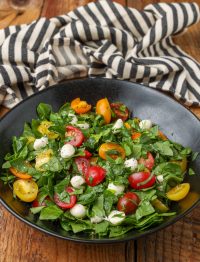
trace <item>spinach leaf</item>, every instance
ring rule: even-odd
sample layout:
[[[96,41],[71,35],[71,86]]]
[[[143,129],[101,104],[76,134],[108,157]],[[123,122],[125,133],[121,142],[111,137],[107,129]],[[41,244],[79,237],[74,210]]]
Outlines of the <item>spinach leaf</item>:
[[[173,156],[173,150],[171,149],[171,145],[169,141],[163,141],[165,142],[160,141],[155,143],[152,146],[154,151],[159,153],[165,156]]]
[[[44,103],[40,103],[37,107],[37,113],[38,115],[41,120],[46,120],[44,119],[48,120],[50,115],[52,111],[52,107],[49,105]]]
[[[47,207],[44,207],[41,211],[39,219],[42,220],[53,220],[57,219],[63,214],[63,210],[62,210],[55,205]]]
[[[150,201],[145,200],[143,201],[139,204],[139,206],[136,211],[135,216],[136,214],[136,219],[139,220],[143,217],[144,217],[151,214],[155,212],[155,210],[151,204]]]

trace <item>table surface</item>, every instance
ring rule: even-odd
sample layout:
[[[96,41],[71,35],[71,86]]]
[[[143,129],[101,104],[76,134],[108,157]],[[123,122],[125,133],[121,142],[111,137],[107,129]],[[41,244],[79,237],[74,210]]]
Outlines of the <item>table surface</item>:
[[[121,262],[151,262],[155,261],[184,262],[191,262],[200,261],[200,207],[196,208],[188,215],[173,225],[165,229],[144,238],[134,241],[123,243],[108,245],[97,245],[79,244],[55,238],[47,235],[31,228],[18,220],[7,211],[0,205],[0,262],[24,262],[28,261],[41,262],[60,262],[64,261],[74,262],[79,261],[86,262],[110,262],[114,261]],[[31,0],[29,5],[23,13],[19,13],[7,6],[6,0],[0,0],[0,29],[12,24],[17,24],[26,23],[43,16],[50,17],[65,13],[77,7],[92,2],[87,0]],[[187,52],[200,62],[200,24],[192,26],[184,35],[176,36],[175,41],[183,50]],[[117,2],[130,7],[141,9],[146,5],[150,3],[161,2],[154,0],[118,0]],[[200,108],[189,108],[199,117],[200,117]],[[0,107],[0,117],[9,110]],[[200,5],[200,0],[195,1]],[[173,1],[164,1],[168,3]]]

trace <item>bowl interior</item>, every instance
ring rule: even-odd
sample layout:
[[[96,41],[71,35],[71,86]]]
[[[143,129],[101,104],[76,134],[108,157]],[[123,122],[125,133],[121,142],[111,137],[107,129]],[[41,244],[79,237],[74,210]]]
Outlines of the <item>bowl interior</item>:
[[[5,154],[11,150],[11,140],[12,136],[19,136],[23,129],[24,122],[29,122],[36,117],[36,106],[41,102],[50,103],[55,111],[64,103],[78,97],[87,101],[93,105],[101,98],[106,97],[111,101],[122,101],[132,111],[133,115],[143,119],[150,119],[161,127],[161,130],[171,139],[185,146],[189,146],[195,151],[200,152],[200,122],[192,113],[175,101],[162,93],[138,84],[123,81],[100,79],[85,79],[79,80],[71,81],[57,85],[34,95],[21,103],[5,116],[0,122],[0,136],[1,140],[0,149],[0,166],[2,165]],[[186,175],[186,179],[191,185],[191,193],[182,201],[181,205],[175,207],[179,211],[177,215],[158,226],[143,232],[139,232],[131,231],[122,237],[113,239],[101,239],[91,238],[85,234],[77,235],[63,231],[57,223],[39,221],[36,216],[31,215],[28,210],[28,206],[17,200],[13,200],[11,191],[0,183],[0,198],[3,205],[12,213],[17,217],[27,223],[43,231],[56,236],[77,241],[95,243],[100,242],[114,242],[134,239],[144,235],[158,230],[174,222],[179,219],[188,212],[198,203],[200,198],[200,157],[198,157],[193,164],[193,168],[199,175],[195,176]]]

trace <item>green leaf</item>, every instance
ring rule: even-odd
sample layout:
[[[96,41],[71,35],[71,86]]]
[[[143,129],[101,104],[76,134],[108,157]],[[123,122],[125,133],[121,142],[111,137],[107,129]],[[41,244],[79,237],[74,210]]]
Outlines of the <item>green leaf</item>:
[[[153,144],[153,149],[157,152],[163,155],[168,156],[173,156],[173,150],[171,148],[170,142],[168,141],[163,141],[165,142],[160,141]]]
[[[190,176],[196,175],[195,174],[195,173],[193,169],[191,168],[189,168],[189,172],[188,172]]]
[[[103,217],[105,216],[104,205],[104,195],[102,195],[98,197],[94,205],[93,204],[92,210],[93,216]]]
[[[132,147],[132,153],[134,158],[139,159],[141,155],[142,147],[142,145],[140,144],[133,144]]]
[[[88,223],[78,223],[70,222],[71,228],[72,226],[72,231],[75,233],[81,232],[87,230],[91,229],[92,227],[92,225]]]
[[[36,214],[40,212],[45,206],[38,206],[40,207],[36,207],[30,208],[30,210],[32,214]]]
[[[139,204],[139,206],[136,211],[135,216],[136,214],[136,219],[139,220],[143,217],[144,217],[151,214],[155,212],[155,210],[151,204],[150,201],[145,200],[143,201]]]
[[[44,103],[40,103],[37,108],[37,113],[40,119],[42,120],[46,119],[48,120],[50,115],[52,111],[52,107],[49,105]]]
[[[53,220],[57,219],[63,214],[63,210],[62,210],[55,205],[53,206],[51,206],[43,208],[41,211],[39,219],[42,220]]]
[[[60,172],[63,168],[63,167],[61,163],[57,157],[53,156],[52,156],[47,163],[42,166],[42,168],[46,170],[47,171],[56,172]]]
[[[191,161],[195,161],[199,154],[199,152],[192,152],[192,157]]]

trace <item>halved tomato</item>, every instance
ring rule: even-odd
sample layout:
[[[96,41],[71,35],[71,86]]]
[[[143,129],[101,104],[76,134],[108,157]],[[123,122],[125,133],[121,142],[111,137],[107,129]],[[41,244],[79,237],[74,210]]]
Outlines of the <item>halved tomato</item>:
[[[81,101],[80,98],[78,98],[74,99],[71,103],[71,108],[78,114],[83,114],[88,112],[88,110],[89,112],[91,108],[91,104],[90,106],[86,101]]]
[[[129,115],[129,111],[127,107],[122,103],[118,102],[114,103],[111,103],[110,106],[113,113],[112,116],[112,120],[121,119],[124,121],[126,121],[127,120]]]
[[[77,198],[76,195],[70,195],[70,200],[69,202],[65,202],[60,200],[58,195],[56,192],[54,195],[54,200],[57,206],[58,206],[63,209],[69,209],[73,207],[76,203],[77,202]],[[75,190],[71,187],[67,187],[66,190],[66,192],[71,193]]]
[[[12,167],[8,170],[13,174],[13,175],[19,178],[24,179],[28,179],[32,178],[32,176],[25,172],[25,173],[18,171],[16,168]]]
[[[105,99],[98,100],[97,104],[96,105],[96,112],[98,115],[102,115],[104,119],[106,124],[109,124],[111,120],[111,110],[109,102],[107,98],[103,98]]]
[[[131,187],[138,190],[141,189],[148,188],[154,185],[156,181],[156,177],[149,172],[137,172],[139,173],[134,173],[129,176],[128,180],[130,184]]]
[[[106,160],[107,156],[111,157],[111,158],[115,159],[119,157],[121,157],[123,160],[125,157],[125,152],[124,148],[117,144],[116,143],[108,142],[109,143],[104,143],[100,146],[99,151],[99,155],[101,158]]]
[[[66,131],[65,135],[66,139],[68,136],[69,140],[69,141],[65,142],[67,143],[77,147],[80,147],[82,144],[84,140],[84,136],[81,130],[73,126],[66,126]]]
[[[150,152],[147,153],[147,158],[140,158],[138,162],[140,163],[138,164],[142,164],[151,171],[154,165],[154,158]]]
[[[85,157],[77,157],[75,160],[75,162],[80,173],[84,175],[86,174],[90,165],[90,164],[89,160]]]
[[[186,197],[186,196],[189,192],[190,188],[190,184],[188,183],[181,183],[183,184],[179,184],[173,188],[169,190],[166,194],[167,198],[173,201],[177,201],[181,200]]]
[[[37,196],[38,192],[38,188],[37,183],[30,179],[29,180],[19,179],[15,181],[13,185],[13,191],[16,196],[21,200],[25,202],[31,202],[35,200]]]

